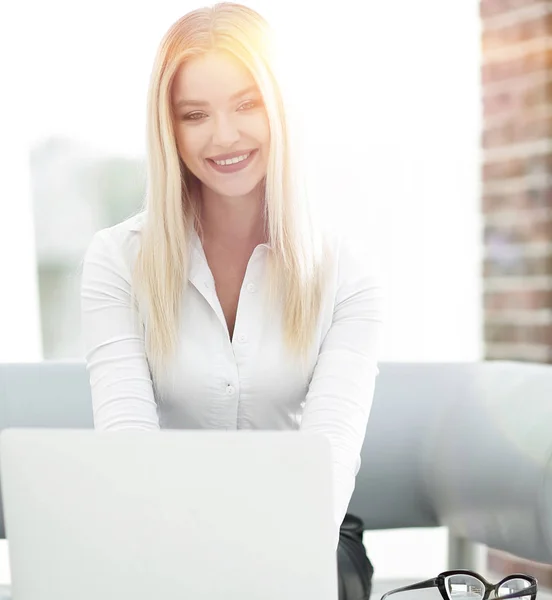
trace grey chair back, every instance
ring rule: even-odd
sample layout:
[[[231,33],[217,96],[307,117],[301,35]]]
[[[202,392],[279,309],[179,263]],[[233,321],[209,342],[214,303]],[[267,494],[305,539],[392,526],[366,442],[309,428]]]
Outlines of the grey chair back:
[[[552,562],[552,366],[497,361],[485,363],[381,363],[368,430],[362,452],[362,461],[349,511],[363,519],[367,530],[448,525],[452,534],[542,562]],[[0,364],[0,430],[11,427],[92,428],[93,420],[88,376],[83,362],[45,362],[24,364]],[[3,514],[0,503],[0,536],[5,537]]]

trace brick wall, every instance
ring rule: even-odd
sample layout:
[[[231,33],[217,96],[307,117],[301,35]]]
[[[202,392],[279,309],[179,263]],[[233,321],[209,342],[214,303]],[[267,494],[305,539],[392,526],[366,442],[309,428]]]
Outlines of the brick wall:
[[[552,363],[552,0],[480,0],[482,26],[482,97],[483,109],[482,156],[482,205],[484,229],[484,316],[485,358]],[[544,585],[552,586],[552,568],[523,561],[492,551],[489,555],[489,567],[496,571],[521,571],[534,573]]]

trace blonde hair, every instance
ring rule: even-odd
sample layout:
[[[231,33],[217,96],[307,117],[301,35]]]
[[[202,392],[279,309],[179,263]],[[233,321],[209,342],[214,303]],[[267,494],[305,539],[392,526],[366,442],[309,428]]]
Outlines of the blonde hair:
[[[199,208],[193,192],[193,179],[178,155],[174,131],[171,98],[172,83],[179,68],[187,59],[212,50],[225,50],[238,58],[251,73],[263,97],[270,127],[270,150],[265,185],[265,218],[269,249],[267,279],[270,298],[278,300],[283,312],[283,335],[288,348],[304,359],[309,350],[320,310],[323,282],[324,249],[301,185],[299,167],[294,156],[282,91],[277,84],[272,33],[264,19],[252,9],[235,3],[222,3],[188,13],[171,26],[161,42],[153,66],[148,95],[147,130],[147,191],[141,245],[134,271],[136,298],[147,308],[146,349],[150,366],[154,372],[163,366],[176,345],[180,308],[188,274],[188,245],[191,228],[199,225]]]

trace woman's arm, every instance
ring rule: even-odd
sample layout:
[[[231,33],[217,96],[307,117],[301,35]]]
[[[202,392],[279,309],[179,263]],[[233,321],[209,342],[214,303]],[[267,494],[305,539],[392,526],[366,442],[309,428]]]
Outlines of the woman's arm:
[[[377,365],[383,338],[384,295],[380,278],[363,265],[362,260],[356,259],[347,247],[343,245],[339,251],[337,288],[332,323],[322,345],[307,395],[300,430],[326,434],[331,444],[333,457],[334,513],[337,526],[341,525],[350,501],[361,462],[360,453],[364,440],[373,398],[376,377],[379,372]]]
[[[134,306],[131,293],[130,270],[124,260],[119,244],[114,242],[112,230],[102,230],[95,235],[88,249],[84,260],[81,284],[81,315],[85,357],[90,378],[95,428],[99,430],[116,430],[129,429],[152,430],[159,429],[159,421],[150,371],[145,352],[143,327]]]

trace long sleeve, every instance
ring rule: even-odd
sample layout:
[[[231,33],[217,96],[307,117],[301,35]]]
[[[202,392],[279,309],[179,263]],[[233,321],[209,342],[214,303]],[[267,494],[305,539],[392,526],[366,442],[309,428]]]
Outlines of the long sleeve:
[[[372,404],[376,377],[379,372],[377,364],[383,339],[384,299],[383,288],[380,277],[356,259],[347,247],[342,245],[339,252],[337,289],[332,322],[321,347],[307,395],[300,430],[325,434],[329,439],[332,449],[333,460],[334,510],[336,525],[339,529],[344,518],[354,489],[356,476],[360,468],[361,460],[360,456]]]
[[[84,259],[81,286],[81,321],[86,363],[90,378],[95,428],[99,430],[116,430],[129,429],[152,430],[159,429],[159,421],[149,366],[146,358],[143,329],[132,301],[130,270],[124,259],[121,248],[112,238],[108,229],[95,234]]]

